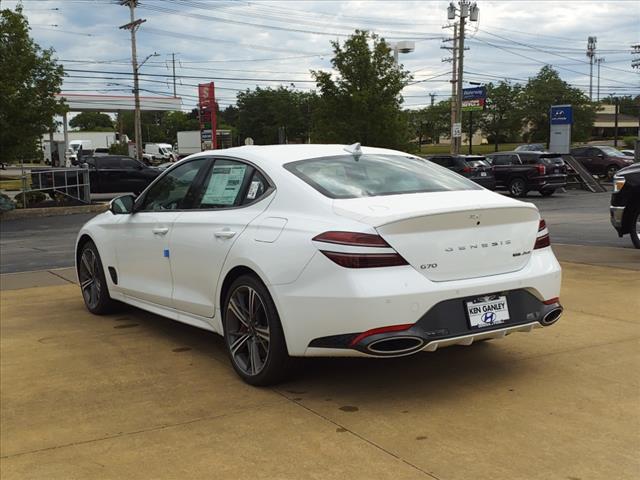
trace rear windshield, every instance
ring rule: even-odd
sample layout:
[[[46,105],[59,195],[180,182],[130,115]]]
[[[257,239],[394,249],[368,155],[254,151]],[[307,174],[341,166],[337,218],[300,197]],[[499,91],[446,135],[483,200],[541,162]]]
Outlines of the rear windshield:
[[[466,165],[468,165],[472,167],[485,167],[489,166],[488,162],[484,159],[468,159],[466,160],[465,161]]]
[[[422,159],[398,155],[365,155],[357,157],[349,155],[304,160],[285,164],[284,167],[327,197],[343,199],[399,194],[481,189],[478,185],[444,168]]]
[[[546,164],[550,164],[561,165],[565,163],[562,157],[560,156],[541,156],[541,161]]]

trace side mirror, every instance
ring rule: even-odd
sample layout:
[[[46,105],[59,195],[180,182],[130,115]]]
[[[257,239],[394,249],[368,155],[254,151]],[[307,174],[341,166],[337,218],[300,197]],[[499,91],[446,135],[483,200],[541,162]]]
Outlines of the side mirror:
[[[109,202],[109,209],[113,215],[125,214],[129,214],[133,213],[133,210],[135,199],[134,195],[126,195],[117,197]]]
[[[600,153],[598,155],[597,153],[597,158],[603,159],[604,158],[605,158],[604,154]]]

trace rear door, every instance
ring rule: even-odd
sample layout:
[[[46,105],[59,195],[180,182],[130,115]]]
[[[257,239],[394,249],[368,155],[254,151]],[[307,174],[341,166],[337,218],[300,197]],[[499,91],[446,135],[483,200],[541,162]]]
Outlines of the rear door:
[[[513,170],[516,156],[511,154],[492,155],[493,160],[492,164],[497,186],[502,187],[507,187],[511,173]]]
[[[97,174],[99,178],[99,192],[104,193],[127,192],[127,190],[123,190],[123,185],[121,184],[122,170],[120,161],[120,157],[108,156],[103,157],[94,157],[95,162],[97,169]]]
[[[273,189],[266,177],[251,165],[239,160],[216,159],[201,185],[194,209],[180,213],[175,222],[170,242],[172,273],[174,281],[173,298],[173,307],[189,314],[212,318],[215,314],[217,285],[221,271],[229,251],[250,222],[266,209],[269,203]]]
[[[122,171],[119,184],[122,192],[132,192],[137,194],[146,188],[149,182],[147,177],[146,177],[143,172],[147,167],[140,162],[134,159],[127,157],[121,157],[120,160]]]

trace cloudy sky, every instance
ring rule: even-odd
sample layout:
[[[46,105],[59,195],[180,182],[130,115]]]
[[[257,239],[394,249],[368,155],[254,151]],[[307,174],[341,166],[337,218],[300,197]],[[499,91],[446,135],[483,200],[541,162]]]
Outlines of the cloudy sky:
[[[445,27],[447,2],[440,1],[364,0],[342,1],[328,0],[141,0],[135,17],[147,19],[138,32],[138,55],[140,60],[156,52],[140,70],[144,75],[141,87],[146,95],[172,95],[171,54],[175,52],[178,96],[182,97],[185,111],[196,105],[196,83],[215,81],[218,100],[222,107],[234,103],[237,92],[249,88],[284,85],[301,90],[313,89],[314,84],[309,74],[310,69],[331,69],[331,40],[343,40],[356,28],[372,30],[392,42],[406,40],[415,41],[415,51],[400,56],[400,62],[414,75],[414,83],[403,91],[406,107],[419,108],[428,104],[433,93],[436,102],[447,98],[450,91],[450,64],[441,60],[449,55],[443,42],[453,32]],[[480,11],[479,21],[470,24],[467,33],[464,80],[476,82],[506,80],[524,82],[546,64],[553,65],[567,82],[588,92],[589,80],[589,63],[585,53],[588,36],[597,36],[597,55],[601,57],[600,94],[640,94],[640,69],[631,69],[631,45],[640,43],[640,0],[587,2],[579,1],[477,1]],[[117,28],[129,21],[129,9],[115,0],[22,0],[24,11],[29,19],[35,40],[43,47],[53,47],[68,73],[63,92],[127,95],[131,90],[130,42],[128,32]],[[0,0],[3,8],[13,8],[18,1]],[[596,71],[594,66],[594,100],[596,95]]]

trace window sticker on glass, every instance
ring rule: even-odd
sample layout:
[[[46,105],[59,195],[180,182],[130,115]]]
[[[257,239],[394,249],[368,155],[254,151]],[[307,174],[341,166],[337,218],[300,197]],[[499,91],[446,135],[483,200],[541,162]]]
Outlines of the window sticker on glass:
[[[249,188],[247,195],[247,199],[251,200],[255,199],[261,184],[261,182],[259,181],[252,181]]]
[[[223,165],[219,166],[214,166],[207,188],[200,203],[208,205],[223,205],[228,206],[234,204],[241,188],[247,167],[246,165],[230,166]]]

